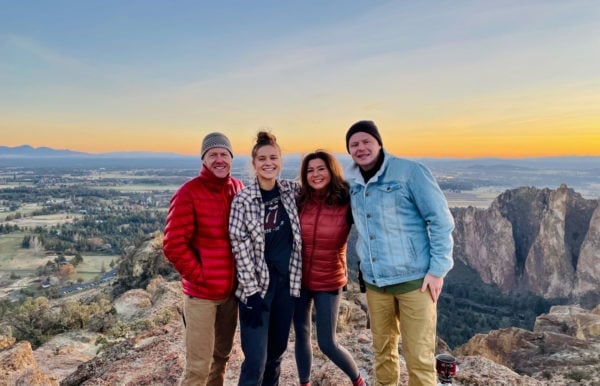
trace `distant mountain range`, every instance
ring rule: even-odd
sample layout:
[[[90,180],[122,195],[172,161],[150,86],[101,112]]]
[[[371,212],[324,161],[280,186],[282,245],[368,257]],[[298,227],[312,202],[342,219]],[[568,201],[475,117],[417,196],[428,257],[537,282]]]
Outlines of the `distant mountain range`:
[[[0,146],[0,157],[187,157],[187,156],[175,153],[161,152],[118,152],[96,153],[90,153],[75,151],[67,149],[55,149],[47,147],[38,147],[36,148],[29,145],[22,145],[14,147]]]
[[[0,146],[0,157],[22,157],[27,156],[44,157],[53,156],[51,157],[78,156],[87,155],[87,153],[79,152],[66,149],[54,149],[47,147],[41,147],[35,148],[31,146],[27,145],[22,145],[14,147]]]
[[[144,152],[138,151],[122,152],[90,153],[75,151],[67,149],[55,149],[47,147],[33,147],[29,145],[23,145],[14,147],[0,146],[0,167],[72,167],[74,159],[83,167],[102,167],[119,166],[125,164],[131,167],[142,167],[151,168],[170,167],[197,168],[199,164],[199,154],[193,155],[185,155],[167,152]],[[443,171],[462,170],[466,172],[470,170],[494,174],[505,172],[510,173],[528,170],[550,170],[600,172],[600,156],[571,156],[567,157],[547,157],[507,159],[499,158],[474,158],[470,159],[448,158],[415,158],[435,171]],[[302,155],[290,153],[284,155],[284,168],[297,169]],[[247,155],[235,155],[233,167],[245,167],[249,164]],[[335,154],[344,166],[352,161],[347,153]]]
[[[0,167],[21,168],[71,168],[75,167],[84,168],[149,168],[153,169],[168,168],[183,168],[198,169],[200,163],[198,155],[186,155],[163,152],[123,152],[89,153],[63,149],[54,149],[47,147],[34,147],[27,145],[14,147],[0,146]]]

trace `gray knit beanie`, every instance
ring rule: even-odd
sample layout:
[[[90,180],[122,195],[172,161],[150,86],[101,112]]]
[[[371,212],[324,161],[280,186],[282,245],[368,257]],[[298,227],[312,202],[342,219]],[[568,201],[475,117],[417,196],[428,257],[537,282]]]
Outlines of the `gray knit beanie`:
[[[209,149],[218,147],[220,148],[224,148],[228,150],[233,159],[233,153],[231,144],[228,138],[223,134],[218,132],[214,132],[206,135],[203,140],[202,144],[201,155],[202,160],[204,156]]]

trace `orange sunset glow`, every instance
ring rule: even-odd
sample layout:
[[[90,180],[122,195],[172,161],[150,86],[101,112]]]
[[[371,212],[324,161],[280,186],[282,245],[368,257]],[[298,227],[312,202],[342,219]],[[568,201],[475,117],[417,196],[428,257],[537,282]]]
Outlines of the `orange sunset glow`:
[[[277,136],[285,152],[302,153],[319,148],[345,154],[344,134],[356,120],[371,119],[378,124],[386,150],[401,156],[470,158],[483,157],[600,156],[600,33],[600,2],[522,2],[349,2],[343,7],[311,1],[299,4],[274,3],[260,11],[256,20],[245,16],[257,6],[241,3],[234,7],[204,2],[184,4],[176,9],[163,2],[105,4],[91,13],[86,3],[72,2],[70,7],[24,1],[8,4],[0,20],[0,145],[46,147],[96,153],[119,151],[144,151],[198,154],[202,137],[213,130],[228,134],[237,154],[248,154],[257,130],[268,128]]]

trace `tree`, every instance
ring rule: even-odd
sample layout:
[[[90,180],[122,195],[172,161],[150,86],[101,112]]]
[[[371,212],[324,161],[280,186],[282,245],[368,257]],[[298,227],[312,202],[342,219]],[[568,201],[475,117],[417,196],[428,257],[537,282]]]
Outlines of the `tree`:
[[[12,305],[10,299],[6,298],[2,298],[4,299],[0,299],[0,318],[4,319],[5,315],[12,309]]]
[[[8,319],[9,324],[14,328],[14,335],[17,340],[28,340],[34,348],[39,346],[47,341],[47,336],[46,331],[55,324],[51,319],[53,314],[50,310],[48,299],[44,297],[39,297],[35,299],[29,297],[16,309],[11,312]]]
[[[30,248],[31,240],[31,236],[29,235],[25,235],[23,238],[21,245],[21,248],[25,249],[29,249]]]
[[[73,258],[70,261],[71,264],[76,267],[81,263],[84,261],[83,258],[79,252],[77,252]]]
[[[71,264],[63,264],[59,266],[58,276],[60,280],[64,282],[65,281],[71,280],[76,274],[76,272],[75,267]]]

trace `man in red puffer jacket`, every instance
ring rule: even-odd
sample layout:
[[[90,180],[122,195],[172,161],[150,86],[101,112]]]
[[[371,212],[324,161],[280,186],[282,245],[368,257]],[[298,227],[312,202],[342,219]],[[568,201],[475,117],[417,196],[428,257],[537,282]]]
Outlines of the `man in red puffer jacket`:
[[[229,240],[228,223],[230,206],[234,196],[242,189],[243,183],[230,175],[233,153],[229,139],[223,133],[210,133],[204,137],[201,150],[202,166],[200,175],[182,185],[172,197],[165,227],[163,249],[165,255],[181,275],[184,298],[184,311],[186,366],[182,385],[198,385],[223,386],[225,370],[232,346],[234,334],[237,323],[237,301],[233,294],[236,284],[235,263]]]

